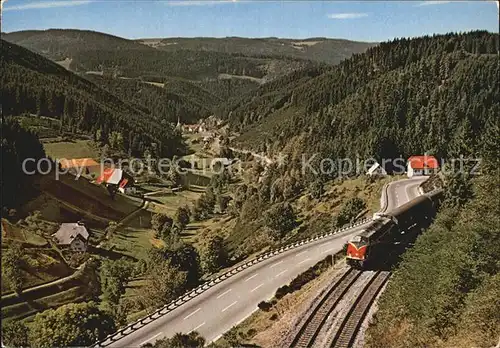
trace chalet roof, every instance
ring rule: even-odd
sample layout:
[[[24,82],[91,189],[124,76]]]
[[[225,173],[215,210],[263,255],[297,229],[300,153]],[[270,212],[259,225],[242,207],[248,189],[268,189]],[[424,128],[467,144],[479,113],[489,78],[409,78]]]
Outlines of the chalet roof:
[[[79,158],[75,159],[64,159],[60,160],[61,167],[65,169],[66,168],[75,168],[90,167],[94,167],[99,166],[99,162],[98,164],[94,159],[90,158]]]
[[[408,160],[408,165],[412,167],[410,168],[417,169],[436,169],[439,167],[437,159],[433,156],[429,156],[425,155],[423,156],[411,156]]]
[[[121,180],[123,176],[123,169],[107,168],[105,169],[104,169],[101,175],[97,178],[96,182],[99,184],[104,183],[118,185]]]
[[[84,225],[80,223],[62,223],[59,229],[56,233],[52,235],[59,245],[68,245],[72,243],[76,238],[81,238],[86,241],[87,241],[89,237],[89,233]]]

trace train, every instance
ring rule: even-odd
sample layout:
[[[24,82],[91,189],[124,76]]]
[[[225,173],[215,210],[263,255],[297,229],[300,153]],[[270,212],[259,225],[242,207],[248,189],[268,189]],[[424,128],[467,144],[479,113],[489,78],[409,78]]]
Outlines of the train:
[[[376,262],[388,256],[392,251],[396,249],[395,245],[403,245],[409,242],[416,236],[410,233],[413,227],[425,228],[429,225],[435,215],[443,193],[442,188],[422,195],[387,213],[379,213],[375,214],[373,220],[358,234],[352,237],[347,244],[346,257],[348,265],[354,268],[363,269],[368,268]]]

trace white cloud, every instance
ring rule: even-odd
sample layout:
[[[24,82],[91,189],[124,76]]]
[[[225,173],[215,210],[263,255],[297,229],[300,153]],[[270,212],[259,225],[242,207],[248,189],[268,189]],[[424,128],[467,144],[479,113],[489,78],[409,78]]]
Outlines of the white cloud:
[[[441,5],[446,4],[451,2],[452,1],[440,0],[427,0],[429,1],[424,1],[419,3],[415,5],[417,7],[426,6]]]
[[[216,5],[232,3],[235,3],[239,1],[237,0],[202,0],[198,1],[194,0],[181,0],[177,1],[169,1],[166,3],[170,6],[195,6]]]
[[[84,5],[93,1],[91,0],[62,0],[58,1],[46,1],[32,2],[20,5],[12,6],[7,7],[3,8],[3,11],[17,11],[33,9],[44,9],[60,7],[66,7]],[[2,1],[2,5],[7,1]]]
[[[327,17],[331,19],[355,19],[359,18],[368,17],[368,14],[366,13],[336,13],[334,14],[328,14]]]

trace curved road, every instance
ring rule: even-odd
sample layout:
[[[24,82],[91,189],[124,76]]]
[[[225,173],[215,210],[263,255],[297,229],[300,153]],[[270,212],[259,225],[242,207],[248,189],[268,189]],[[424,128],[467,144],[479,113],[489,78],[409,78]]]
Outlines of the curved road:
[[[170,337],[179,332],[187,333],[196,330],[210,342],[216,340],[224,333],[252,314],[258,308],[257,303],[272,298],[277,288],[290,282],[293,278],[330,254],[338,252],[353,234],[360,232],[364,226],[357,227],[288,251],[252,266],[220,283],[165,315],[134,332],[112,343],[109,347],[137,347],[164,337]],[[389,184],[387,188],[387,212],[419,195],[418,187],[426,178],[422,178],[400,180]]]

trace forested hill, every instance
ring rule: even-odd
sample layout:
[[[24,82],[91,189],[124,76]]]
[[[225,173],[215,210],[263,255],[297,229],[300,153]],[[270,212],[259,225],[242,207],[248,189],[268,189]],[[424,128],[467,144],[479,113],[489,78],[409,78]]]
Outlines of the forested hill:
[[[12,42],[36,52],[56,61],[75,56],[79,51],[96,50],[128,50],[153,51],[149,47],[141,44],[134,41],[103,33],[86,30],[58,29],[50,29],[48,30],[31,30],[8,33],[2,33],[2,39]]]
[[[278,56],[292,58],[297,58],[330,64],[336,64],[354,54],[363,52],[370,47],[375,46],[376,43],[361,42],[339,39],[319,38],[297,39],[265,38],[248,38],[234,37],[218,38],[201,37],[197,38],[186,38],[140,39],[137,42],[166,51],[188,50],[199,51],[210,51],[235,54],[240,54],[248,56]]]
[[[355,55],[337,66],[326,69],[310,69],[285,78],[273,81],[273,86],[265,85],[224,109],[218,114],[229,119],[233,128],[243,133],[236,141],[247,147],[256,147],[260,150],[286,150],[291,153],[316,152],[326,153],[329,157],[364,156],[390,157],[400,155],[406,156],[427,151],[445,157],[464,151],[471,154],[479,149],[483,141],[479,136],[490,122],[494,122],[499,110],[496,102],[499,98],[498,35],[480,31],[461,34],[436,35],[412,39],[398,39],[370,49],[364,54]]]
[[[222,74],[251,77],[268,81],[298,69],[313,65],[311,61],[297,58],[278,55],[274,56],[247,56],[243,54],[212,51],[185,47],[169,51],[161,50],[129,40],[102,33],[90,31],[53,29],[42,31],[25,31],[2,34],[3,39],[14,43],[39,53],[55,61],[64,61],[73,72],[101,72],[131,78],[140,77],[148,81],[162,82],[167,77],[178,77],[194,80],[217,79]]]
[[[144,111],[122,100],[87,80],[80,77],[39,55],[14,44],[2,41],[2,62],[1,73],[2,111],[5,116],[16,116],[26,112],[61,119],[61,131],[89,134],[104,144],[108,143],[110,138],[119,139],[112,144],[116,149],[136,155],[142,155],[145,150],[156,144],[159,154],[166,156],[176,154],[181,146],[181,138],[173,132],[169,122],[158,119]]]
[[[134,79],[125,79],[94,75],[88,75],[86,78],[95,83],[123,100],[126,100],[136,105],[159,121],[167,121],[171,123],[175,123],[179,120],[183,123],[196,123],[200,118],[207,117],[212,114],[212,109],[222,101],[214,95],[203,89],[193,83],[186,81],[179,81],[176,79],[169,79],[165,81],[165,87]]]

